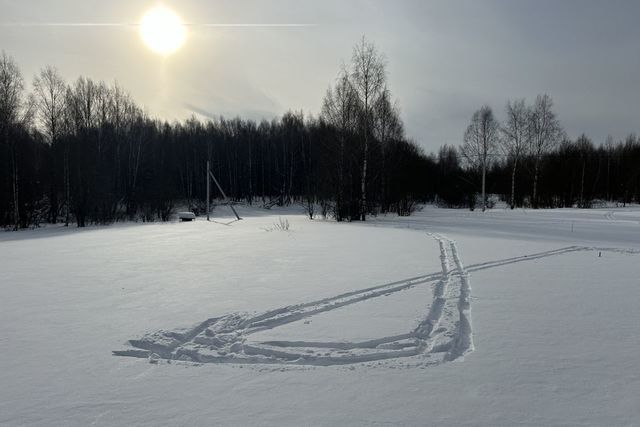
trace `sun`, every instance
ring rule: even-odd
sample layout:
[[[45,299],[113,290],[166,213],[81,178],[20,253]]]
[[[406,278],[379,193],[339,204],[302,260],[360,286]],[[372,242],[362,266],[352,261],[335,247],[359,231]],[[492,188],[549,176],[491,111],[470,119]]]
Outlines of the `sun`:
[[[141,19],[140,24],[140,35],[145,44],[153,51],[162,55],[169,55],[175,52],[182,47],[186,40],[187,34],[187,30],[181,19],[175,12],[168,8],[160,5],[148,10]]]

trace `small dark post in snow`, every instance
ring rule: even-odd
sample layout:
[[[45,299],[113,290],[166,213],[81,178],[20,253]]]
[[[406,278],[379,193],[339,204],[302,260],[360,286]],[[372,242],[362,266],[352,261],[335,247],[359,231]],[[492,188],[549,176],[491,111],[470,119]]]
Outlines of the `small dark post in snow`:
[[[602,252],[600,250],[599,253],[598,257],[600,258],[602,256]]]
[[[574,221],[572,221],[571,226],[571,231],[573,234],[574,230]]]

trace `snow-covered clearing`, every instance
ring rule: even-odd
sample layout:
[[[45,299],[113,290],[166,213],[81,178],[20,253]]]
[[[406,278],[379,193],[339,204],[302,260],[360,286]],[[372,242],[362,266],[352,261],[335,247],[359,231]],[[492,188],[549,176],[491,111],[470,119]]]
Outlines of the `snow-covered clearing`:
[[[79,230],[57,227],[0,235],[0,348],[0,425],[399,425],[634,425],[638,418],[640,331],[640,207],[623,209],[474,212],[428,208],[408,218],[387,217],[356,225],[311,220],[290,211],[243,210],[244,220],[236,223],[221,215],[215,222],[127,225]],[[291,223],[289,232],[274,229],[280,215]]]

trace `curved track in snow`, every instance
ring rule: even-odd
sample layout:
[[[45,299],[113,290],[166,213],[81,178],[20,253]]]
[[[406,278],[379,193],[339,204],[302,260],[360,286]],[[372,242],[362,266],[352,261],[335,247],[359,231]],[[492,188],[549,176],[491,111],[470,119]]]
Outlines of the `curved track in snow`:
[[[153,363],[160,359],[212,363],[312,365],[320,366],[340,365],[419,356],[429,353],[442,355],[441,361],[447,362],[455,360],[474,350],[471,315],[470,280],[471,272],[578,251],[608,249],[573,246],[522,256],[481,263],[465,267],[456,243],[444,235],[427,233],[439,244],[441,271],[345,293],[329,298],[280,308],[256,315],[236,313],[208,319],[192,328],[169,331],[158,331],[128,342],[130,349],[113,351],[114,355],[147,358]],[[415,328],[404,333],[363,341],[255,341],[248,338],[255,333],[295,322],[323,313],[426,284],[432,284],[432,300],[428,311]]]

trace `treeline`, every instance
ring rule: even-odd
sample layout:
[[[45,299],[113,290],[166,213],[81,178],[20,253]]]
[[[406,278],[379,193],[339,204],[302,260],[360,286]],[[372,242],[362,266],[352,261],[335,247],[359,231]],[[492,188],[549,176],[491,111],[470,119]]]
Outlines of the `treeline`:
[[[420,202],[434,202],[445,207],[491,207],[490,193],[499,196],[513,207],[590,207],[597,199],[623,204],[640,202],[640,139],[632,134],[624,140],[597,145],[584,135],[574,141],[568,139],[559,122],[550,97],[542,94],[529,106],[524,100],[508,101],[502,122],[487,105],[473,114],[461,147],[443,146],[437,154],[426,155],[405,134],[398,108],[387,85],[386,61],[373,45],[363,38],[355,47],[352,58],[325,95],[319,117],[306,116],[301,112],[290,112],[275,120],[256,122],[239,118],[202,121],[195,119],[171,123],[150,118],[121,87],[81,77],[67,84],[53,67],[44,68],[33,78],[32,93],[25,93],[24,79],[14,60],[3,52],[0,56],[0,227],[11,229],[24,228],[44,223],[105,224],[120,220],[167,221],[178,206],[204,215],[206,208],[206,162],[210,161],[213,172],[231,200],[262,206],[298,204],[304,206],[310,217],[319,214],[341,221],[362,220],[379,213],[410,214]]]
[[[604,144],[597,146],[584,134],[572,141],[567,137],[553,108],[553,100],[546,94],[537,96],[532,105],[527,105],[524,99],[506,102],[504,121],[498,122],[490,106],[485,105],[475,112],[464,135],[464,142],[459,151],[462,161],[458,168],[464,167],[472,183],[473,192],[480,193],[479,202],[483,210],[488,206],[487,193],[499,194],[512,207],[592,207],[595,201],[614,202],[623,205],[634,202],[640,202],[640,139],[632,133],[623,141],[614,142],[609,136]],[[468,202],[473,208],[476,201],[474,197]],[[448,157],[455,157],[455,150]]]
[[[364,220],[367,215],[390,211],[408,215],[417,203],[430,198],[426,185],[434,162],[413,143],[406,139],[399,115],[386,84],[385,61],[373,45],[363,39],[355,48],[350,68],[344,68],[336,85],[327,92],[320,118],[306,117],[301,113],[290,112],[278,119],[256,123],[250,120],[222,118],[205,122],[193,118],[181,123],[169,123],[148,117],[121,87],[81,77],[72,83],[65,82],[55,68],[45,67],[33,80],[33,92],[26,95],[23,76],[13,59],[3,52],[0,59],[0,225],[6,228],[24,228],[43,223],[103,224],[121,220],[168,220],[178,205],[204,214],[206,195],[206,162],[210,160],[213,171],[230,199],[265,206],[303,204],[311,217],[318,213],[340,220]]]

